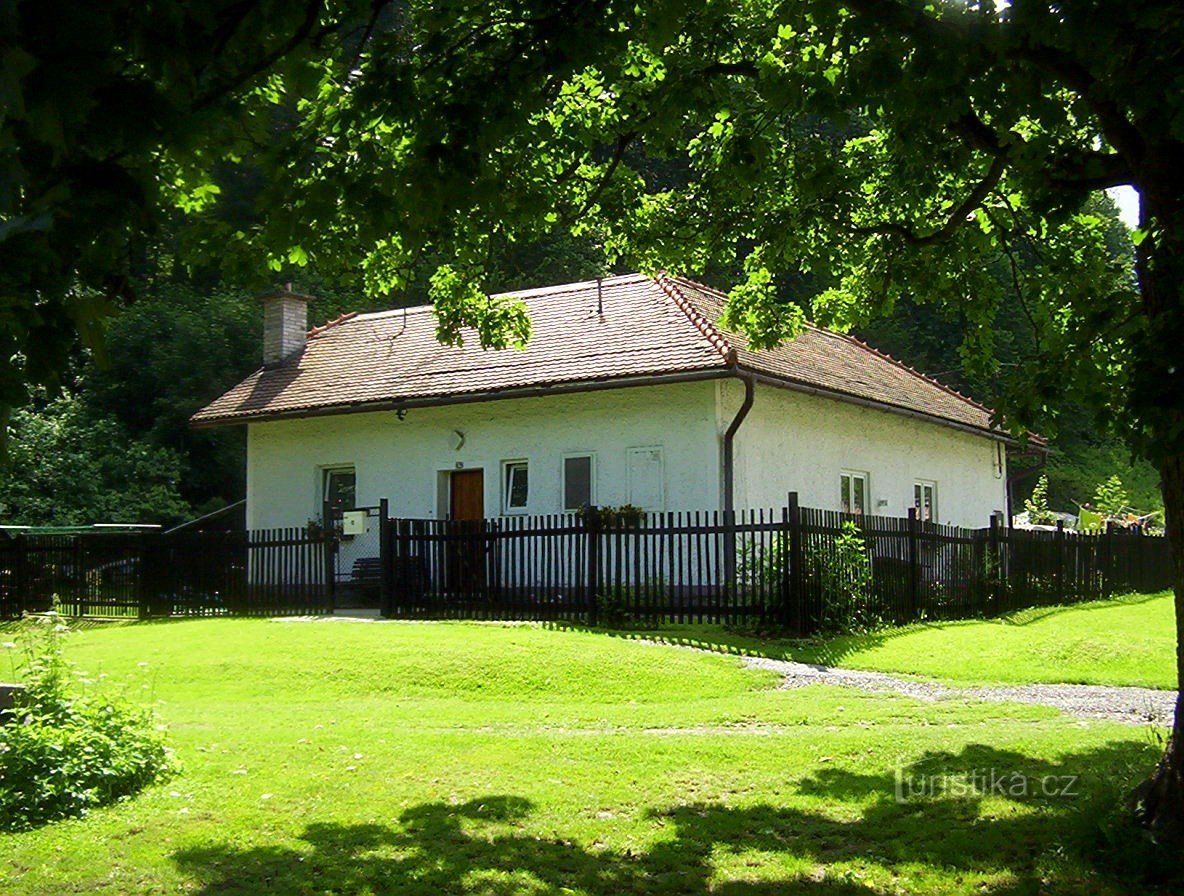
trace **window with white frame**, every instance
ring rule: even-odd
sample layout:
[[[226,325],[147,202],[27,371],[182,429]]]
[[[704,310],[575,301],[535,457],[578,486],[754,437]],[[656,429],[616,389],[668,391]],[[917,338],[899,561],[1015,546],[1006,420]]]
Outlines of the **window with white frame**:
[[[322,497],[323,506],[327,505],[331,511],[338,512],[356,507],[356,472],[353,466],[325,468],[322,472]]]
[[[502,513],[507,514],[525,513],[528,505],[529,484],[528,479],[528,464],[524,459],[513,461],[504,461],[502,465],[503,473],[503,490]]]
[[[627,490],[628,503],[645,511],[664,511],[664,468],[663,449],[659,447],[628,448],[627,473],[628,477]]]
[[[565,455],[563,459],[562,480],[563,510],[571,512],[595,503],[594,485],[595,481],[595,455],[588,453]]]
[[[937,482],[926,480],[917,480],[914,484],[914,496],[913,505],[916,509],[917,520],[933,522],[937,519]]]
[[[840,478],[840,508],[843,513],[858,515],[866,513],[870,500],[867,472],[855,471],[841,471]]]

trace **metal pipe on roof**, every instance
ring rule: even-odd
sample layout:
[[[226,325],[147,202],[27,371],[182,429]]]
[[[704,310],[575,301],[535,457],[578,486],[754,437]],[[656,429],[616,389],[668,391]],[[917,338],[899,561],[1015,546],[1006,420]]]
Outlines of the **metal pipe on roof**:
[[[722,446],[722,469],[724,493],[723,497],[724,511],[730,512],[735,510],[734,485],[734,439],[753,405],[755,394],[755,378],[752,374],[742,375],[738,373],[734,375],[744,383],[745,391],[742,403],[724,434]]]

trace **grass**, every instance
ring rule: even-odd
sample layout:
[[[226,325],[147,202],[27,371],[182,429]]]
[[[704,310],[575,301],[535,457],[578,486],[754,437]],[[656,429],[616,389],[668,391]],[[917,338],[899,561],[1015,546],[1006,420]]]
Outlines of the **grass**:
[[[1110,600],[1077,605],[1028,609],[994,619],[927,623],[811,641],[768,639],[729,631],[720,626],[668,626],[658,630],[627,633],[632,637],[654,637],[674,643],[692,644],[717,650],[868,670],[913,674],[960,683],[1074,683],[1176,689],[1176,645],[1173,600],[1170,591],[1152,595],[1130,595]]]
[[[347,894],[748,894],[783,892],[837,896],[897,893],[1123,893],[1133,886],[1089,850],[1118,832],[1106,810],[1151,768],[1161,748],[1155,731],[1112,724],[1079,722],[1039,706],[932,702],[825,687],[778,691],[775,675],[743,668],[737,659],[577,631],[498,625],[197,620],[91,627],[72,636],[67,655],[107,686],[153,702],[183,765],[179,776],[124,804],[32,832],[0,836],[0,891],[9,896],[50,893]],[[896,770],[904,763],[912,776],[991,769],[1023,773],[1032,781],[1075,779],[1075,797],[955,790],[896,802]]]

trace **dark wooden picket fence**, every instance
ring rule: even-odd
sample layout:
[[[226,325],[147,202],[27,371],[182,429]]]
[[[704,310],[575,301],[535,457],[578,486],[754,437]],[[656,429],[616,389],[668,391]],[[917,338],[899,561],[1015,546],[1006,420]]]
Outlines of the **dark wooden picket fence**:
[[[990,616],[1026,607],[1096,599],[1127,591],[1152,591],[1171,587],[1171,562],[1165,539],[1114,532],[1094,536],[990,527],[974,530],[934,525],[911,518],[856,517],[798,506],[792,494],[784,508],[738,512],[653,513],[626,517],[591,507],[583,514],[508,517],[477,521],[391,519],[383,512],[375,542],[343,538],[337,532],[291,528],[247,532],[107,533],[19,535],[0,541],[0,616],[47,609],[55,599],[63,613],[81,616],[157,618],[182,616],[324,614],[343,606],[372,605],[388,617],[553,620],[615,625],[673,622],[715,622],[784,628],[801,633],[846,630],[872,624]]]
[[[15,535],[0,542],[0,615],[7,617],[47,610],[56,603],[60,613],[73,616],[143,618],[188,616],[317,614],[333,612],[332,536],[295,528],[236,532],[128,533],[85,532],[66,534]]]
[[[385,520],[382,537],[382,610],[389,617],[565,620],[609,624],[677,622],[717,622],[782,627],[802,633],[851,629],[872,624],[990,616],[1026,607],[1100,599],[1119,592],[1163,590],[1172,584],[1170,555],[1164,538],[1112,532],[1097,536],[1009,529],[999,525],[973,530],[926,523],[915,519],[844,515],[837,512],[798,507],[793,495],[781,510],[649,514],[626,519],[591,508],[582,515],[523,516],[479,521]]]

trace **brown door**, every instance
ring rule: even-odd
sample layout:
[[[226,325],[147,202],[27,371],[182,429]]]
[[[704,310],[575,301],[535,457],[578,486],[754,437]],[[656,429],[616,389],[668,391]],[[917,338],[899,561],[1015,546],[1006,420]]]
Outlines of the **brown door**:
[[[478,469],[451,472],[450,507],[450,518],[454,520],[480,520],[484,518],[483,490],[483,471]]]
[[[481,589],[485,582],[484,491],[482,470],[452,471],[450,482],[450,538],[448,546],[448,586],[451,591],[472,593]]]

